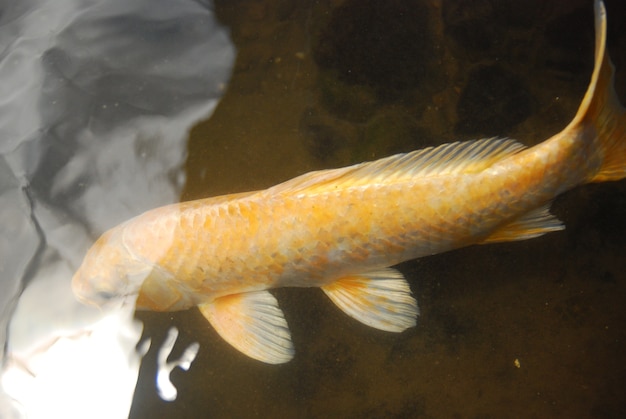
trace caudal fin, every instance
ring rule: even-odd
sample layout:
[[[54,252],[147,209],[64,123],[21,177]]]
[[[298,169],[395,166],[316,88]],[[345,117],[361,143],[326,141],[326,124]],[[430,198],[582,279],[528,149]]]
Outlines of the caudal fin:
[[[619,101],[614,90],[614,70],[606,51],[606,30],[607,24],[605,7],[601,0],[595,0],[595,60],[594,69],[589,86],[576,115],[568,127],[572,129],[583,127],[589,127],[594,129],[594,140],[591,153],[595,155],[601,163],[599,167],[589,174],[588,182],[599,182],[623,179],[626,175],[626,111]]]

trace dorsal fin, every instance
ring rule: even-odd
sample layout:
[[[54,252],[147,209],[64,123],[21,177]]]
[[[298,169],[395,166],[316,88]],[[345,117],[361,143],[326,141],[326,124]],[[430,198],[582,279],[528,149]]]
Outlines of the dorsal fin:
[[[402,154],[398,154],[371,162],[363,163],[343,168],[310,172],[268,189],[267,192],[273,194],[292,194],[304,192],[315,194],[334,190],[338,188],[350,186],[367,186],[375,184],[400,182],[418,177],[424,177],[479,172],[489,167],[498,161],[522,150],[525,146],[515,140],[507,139],[490,138],[471,141],[450,143]]]

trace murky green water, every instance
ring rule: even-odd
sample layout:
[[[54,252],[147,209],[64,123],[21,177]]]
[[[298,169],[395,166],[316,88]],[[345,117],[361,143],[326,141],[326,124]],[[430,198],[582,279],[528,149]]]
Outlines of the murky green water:
[[[397,336],[367,328],[343,315],[317,289],[283,289],[275,291],[291,329],[297,357],[287,365],[271,366],[249,359],[225,343],[195,310],[178,313],[138,313],[150,337],[159,342],[171,324],[181,329],[180,353],[187,342],[200,341],[201,349],[190,371],[173,373],[180,395],[173,404],[159,400],[154,389],[154,350],[144,360],[131,413],[132,418],[263,417],[469,417],[580,417],[613,418],[626,416],[624,351],[626,343],[626,220],[626,182],[581,187],[558,198],[551,210],[568,225],[565,231],[525,242],[477,246],[402,264],[399,269],[406,275],[422,310],[417,327]],[[445,142],[498,135],[512,137],[532,146],[562,129],[574,115],[592,70],[593,14],[591,1],[370,1],[223,1],[215,6],[219,19],[231,28],[238,55],[230,86],[212,117],[191,130],[183,200],[265,187],[311,170],[344,165]],[[626,18],[626,8],[617,0],[608,2],[610,53],[618,68],[617,91],[626,103],[626,33],[620,25]]]

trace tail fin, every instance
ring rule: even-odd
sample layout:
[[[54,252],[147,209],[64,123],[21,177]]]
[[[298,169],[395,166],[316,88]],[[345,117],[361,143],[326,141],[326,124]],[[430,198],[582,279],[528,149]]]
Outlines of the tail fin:
[[[568,127],[573,129],[578,127],[590,126],[595,128],[595,142],[592,147],[593,153],[597,153],[601,164],[597,172],[589,174],[588,182],[601,182],[621,179],[626,177],[626,113],[624,108],[620,103],[614,90],[614,70],[606,51],[606,12],[604,4],[599,0],[595,1],[595,60],[594,69],[589,86],[576,115]]]

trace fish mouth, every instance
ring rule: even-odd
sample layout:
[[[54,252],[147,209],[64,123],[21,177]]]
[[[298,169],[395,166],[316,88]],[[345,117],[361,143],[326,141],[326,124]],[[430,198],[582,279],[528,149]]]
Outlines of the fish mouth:
[[[93,303],[88,296],[92,293],[87,292],[86,287],[85,280],[84,282],[78,272],[73,277],[71,282],[71,286],[72,292],[75,298],[81,303],[87,305],[93,305]]]

